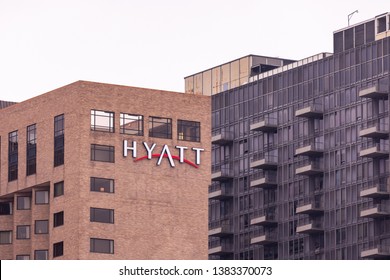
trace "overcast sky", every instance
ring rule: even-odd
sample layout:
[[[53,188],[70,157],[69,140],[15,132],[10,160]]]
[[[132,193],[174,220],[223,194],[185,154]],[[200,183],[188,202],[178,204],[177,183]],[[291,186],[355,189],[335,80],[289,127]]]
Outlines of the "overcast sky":
[[[22,101],[78,80],[84,80],[176,91],[184,91],[184,77],[231,60],[250,54],[279,57],[298,60],[322,52],[332,52],[332,39],[333,31],[346,27],[348,14],[360,10],[351,18],[351,25],[390,11],[390,0],[355,0],[351,1],[333,0],[324,1],[304,0],[287,1],[269,0],[147,0],[0,0],[0,100]]]

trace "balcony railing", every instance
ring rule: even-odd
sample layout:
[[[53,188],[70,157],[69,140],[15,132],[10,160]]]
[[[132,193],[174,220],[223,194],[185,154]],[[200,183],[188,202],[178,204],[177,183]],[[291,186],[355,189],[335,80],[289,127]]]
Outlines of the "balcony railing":
[[[276,226],[277,224],[277,220],[276,209],[274,208],[271,209],[273,210],[267,209],[259,210],[254,212],[254,218],[251,219],[250,223],[251,225],[268,226]]]
[[[227,255],[233,253],[233,244],[229,242],[221,242],[221,240],[215,240],[210,242],[209,243],[209,247],[208,254],[211,255]]]
[[[221,237],[233,234],[232,225],[232,224],[229,218],[228,220],[217,221],[215,222],[209,223],[209,236]]]
[[[299,202],[296,211],[297,214],[301,214],[318,215],[323,213],[324,212],[322,200],[322,196],[318,195],[319,196],[310,196],[304,199]]]
[[[373,219],[386,217],[390,216],[390,206],[387,204],[383,203],[380,203],[371,205],[365,207],[361,210],[360,215],[363,218],[373,218]]]
[[[313,118],[318,119],[322,119],[323,117],[323,105],[319,103],[310,103],[303,105],[300,109],[296,110],[295,115],[297,117]]]
[[[323,223],[321,220],[317,220],[305,219],[300,221],[299,220],[298,226],[296,230],[297,233],[312,234],[314,234],[323,233],[324,229],[323,228]]]
[[[234,176],[233,169],[227,166],[221,166],[213,168],[212,169],[212,175],[211,177],[212,181],[223,181],[232,180]]]
[[[323,155],[324,147],[324,143],[320,141],[316,141],[311,140],[303,142],[303,143],[300,147],[296,149],[295,154],[297,156],[301,155],[302,156],[321,156]]]
[[[368,247],[362,249],[361,254],[360,253],[361,258],[367,258],[378,259],[390,257],[390,245],[386,245],[379,244],[375,245],[372,245]]]
[[[276,172],[273,172],[269,171],[264,174],[260,174],[258,173],[251,176],[251,180],[250,185],[251,187],[266,188],[275,188],[277,185],[277,179]]]
[[[277,169],[278,163],[278,157],[275,155],[270,154],[266,153],[267,154],[262,153],[260,154],[255,154],[250,164],[250,168],[254,168],[263,169],[267,170],[268,169],[274,170]]]
[[[277,243],[277,234],[275,230],[269,231],[260,230],[256,230],[253,234],[253,236],[251,239],[251,244],[256,244],[263,245]]]
[[[233,194],[233,190],[232,186],[223,184],[225,185],[220,184],[216,183],[218,184],[210,185],[209,188],[209,193],[208,198],[211,199],[220,200],[224,200],[232,198]]]
[[[360,90],[359,93],[359,97],[365,98],[380,99],[388,99],[388,92],[379,90],[378,85],[374,85]]]
[[[359,132],[359,136],[362,137],[372,138],[385,139],[389,138],[389,125],[387,121],[379,119],[372,119],[374,120],[370,120],[362,125],[361,129]]]
[[[223,131],[219,131],[213,132],[212,137],[212,144],[221,145],[226,145],[232,143],[234,139],[234,133],[235,132],[222,130]]]
[[[378,199],[382,198],[383,199],[389,198],[390,194],[390,187],[388,183],[387,182],[388,178],[381,178],[383,179],[375,180],[371,180],[363,184],[360,193],[360,197],[365,197]]]
[[[359,155],[361,156],[359,157],[378,158],[388,158],[389,156],[389,145],[386,143],[377,144],[367,143],[363,143]]]
[[[314,175],[318,175],[323,174],[324,170],[323,171],[323,166],[320,162],[316,161],[312,160],[314,161],[306,161],[300,164],[295,173],[297,175],[307,175],[309,176]]]
[[[264,116],[263,118],[255,119],[253,119],[250,125],[250,130],[253,131],[272,132],[277,132],[278,123],[276,118],[275,118],[268,116]]]

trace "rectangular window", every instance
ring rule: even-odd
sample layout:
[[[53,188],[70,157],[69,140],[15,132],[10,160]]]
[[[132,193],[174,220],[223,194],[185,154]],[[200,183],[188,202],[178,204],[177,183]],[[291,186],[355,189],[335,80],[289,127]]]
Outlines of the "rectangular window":
[[[58,257],[63,255],[63,241],[55,243],[53,245],[53,258]]]
[[[113,254],[114,254],[114,240],[104,239],[91,238],[90,241],[90,252]]]
[[[34,255],[34,259],[37,260],[47,260],[48,258],[48,250],[35,250]]]
[[[161,138],[172,139],[172,119],[168,118],[154,117],[150,116],[149,119],[149,136],[152,137]]]
[[[30,260],[30,255],[16,255],[16,260]]]
[[[54,186],[54,197],[56,197],[64,195],[64,183],[62,180],[61,182],[55,183]]]
[[[62,210],[61,212],[55,213],[54,212],[54,216],[53,227],[55,227],[62,226],[64,223],[64,213]]]
[[[37,154],[36,147],[36,139],[37,141],[36,132],[36,125],[34,124],[27,127],[27,136],[26,163],[26,175],[28,176],[36,173],[36,152]]]
[[[18,197],[17,198],[17,210],[27,210],[31,209],[31,197],[24,196],[20,196]]]
[[[114,193],[114,180],[112,179],[108,179],[91,177],[90,184],[91,191],[102,192],[110,193]]]
[[[0,231],[0,244],[12,244],[12,231]]]
[[[13,213],[13,203],[11,202],[0,202],[0,215],[12,215]]]
[[[54,119],[54,167],[59,166],[64,164],[64,114],[57,116]]]
[[[193,121],[179,120],[178,121],[178,127],[177,131],[178,135],[178,140],[183,140],[187,141],[200,142],[200,122]]]
[[[17,180],[18,176],[18,131],[14,131],[10,133],[9,134],[9,139],[8,160],[8,181],[10,181]]]
[[[114,146],[110,146],[102,145],[91,144],[91,160],[93,161],[112,162],[113,164],[114,160]]]
[[[129,114],[125,113],[121,113],[120,116],[120,133],[125,134],[127,134],[139,136],[143,136],[143,116],[141,115]]]
[[[36,191],[35,194],[35,204],[48,204],[49,202],[49,191]]]
[[[110,223],[114,224],[114,210],[112,209],[94,208],[91,207],[90,210],[90,220],[91,222]]]
[[[17,226],[17,233],[16,238],[19,239],[30,239],[30,225],[23,225],[21,226]]]
[[[49,224],[48,220],[36,220],[35,223],[35,234],[47,234],[49,230]]]
[[[114,132],[114,112],[110,112],[97,110],[91,110],[91,130],[96,131],[110,132]]]

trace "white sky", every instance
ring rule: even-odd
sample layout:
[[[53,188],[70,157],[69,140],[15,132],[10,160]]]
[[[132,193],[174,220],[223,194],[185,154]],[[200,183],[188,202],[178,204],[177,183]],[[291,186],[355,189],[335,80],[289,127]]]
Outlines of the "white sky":
[[[322,52],[332,52],[332,32],[347,26],[347,15],[355,10],[360,11],[351,18],[351,25],[390,11],[390,0],[330,0],[326,1],[302,0],[289,1],[271,0],[140,0],[0,0],[0,100],[21,101],[76,81],[83,80],[177,91],[184,91],[184,77],[248,54],[264,55],[298,60]]]

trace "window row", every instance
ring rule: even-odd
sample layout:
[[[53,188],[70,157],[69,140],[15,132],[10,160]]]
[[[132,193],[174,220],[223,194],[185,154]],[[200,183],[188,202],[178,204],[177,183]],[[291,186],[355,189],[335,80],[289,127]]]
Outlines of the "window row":
[[[139,136],[144,136],[144,116],[136,114],[120,113],[120,133]],[[110,132],[113,133],[115,125],[114,126],[115,120],[114,122],[115,113],[106,111],[96,110],[91,110],[91,130],[96,131]],[[172,139],[172,119],[168,118],[149,116],[149,137]],[[200,122],[183,120],[178,120],[177,127],[177,139],[187,141],[200,142]]]
[[[90,252],[99,253],[114,254],[114,240],[94,238],[90,238]],[[61,241],[53,244],[53,258],[59,257],[64,255],[64,243],[65,242]],[[34,250],[34,260],[48,260],[49,253],[48,250]],[[16,256],[16,260],[30,260],[30,254],[21,254]]]

